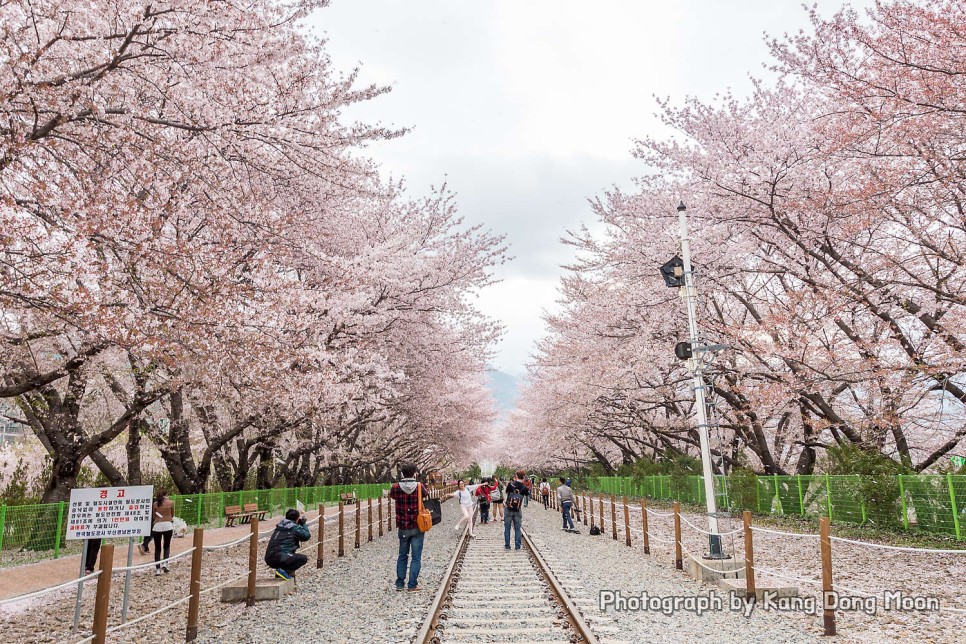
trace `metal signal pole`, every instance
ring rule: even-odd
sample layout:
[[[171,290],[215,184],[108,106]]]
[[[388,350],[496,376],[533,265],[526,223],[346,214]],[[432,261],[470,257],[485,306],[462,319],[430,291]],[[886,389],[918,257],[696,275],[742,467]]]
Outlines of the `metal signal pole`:
[[[686,208],[682,201],[677,208],[678,212],[681,244],[681,258],[683,262],[684,296],[687,306],[690,341],[693,353],[695,402],[697,407],[699,436],[703,471],[703,475],[709,526],[709,546],[711,558],[723,558],[721,539],[718,531],[715,492],[709,438],[709,429],[706,404],[705,383],[703,376],[704,362],[702,347],[699,340],[696,312],[696,304],[697,296],[692,268]]]

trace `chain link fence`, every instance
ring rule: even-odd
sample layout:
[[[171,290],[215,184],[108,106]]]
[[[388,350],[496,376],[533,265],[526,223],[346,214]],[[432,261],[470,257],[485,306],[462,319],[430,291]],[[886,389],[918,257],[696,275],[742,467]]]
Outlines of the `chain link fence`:
[[[717,508],[738,513],[744,510],[773,515],[794,515],[811,518],[828,517],[834,522],[876,526],[884,529],[914,531],[951,536],[962,541],[966,535],[966,475],[939,475],[854,476],[836,475],[820,475],[715,477],[714,485]],[[705,493],[702,476],[597,477],[590,480],[590,490],[607,494],[624,495],[705,505]]]
[[[270,516],[279,515],[301,503],[309,510],[321,503],[338,503],[342,494],[351,494],[361,500],[381,497],[391,484],[356,484],[327,486],[181,495],[171,495],[175,508],[175,515],[183,520],[190,527],[218,528],[225,525],[226,507],[256,504]],[[69,502],[61,503],[8,506],[0,506],[0,565],[13,565],[51,558],[57,558],[65,554],[80,554],[80,542],[65,540]]]

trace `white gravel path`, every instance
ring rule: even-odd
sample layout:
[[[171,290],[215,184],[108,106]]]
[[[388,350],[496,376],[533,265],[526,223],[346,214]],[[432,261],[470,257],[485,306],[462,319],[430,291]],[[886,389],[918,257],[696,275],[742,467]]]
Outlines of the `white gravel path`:
[[[848,595],[861,598],[868,592],[877,597],[877,613],[871,616],[858,611],[836,611],[838,638],[826,641],[877,643],[906,641],[951,643],[966,642],[966,614],[949,611],[904,611],[883,609],[883,591],[902,591],[912,595],[926,595],[940,598],[944,607],[966,608],[966,554],[952,554],[896,552],[833,541],[833,570],[836,587]],[[605,536],[592,539],[603,550],[616,549],[623,565],[630,565],[639,579],[650,579],[655,566],[659,577],[669,575],[698,592],[706,592],[712,586],[698,584],[689,577],[673,569],[673,517],[656,515],[671,513],[671,507],[647,503],[657,512],[650,512],[651,556],[644,556],[641,547],[641,518],[639,505],[630,503],[633,550],[624,545],[623,511],[618,498],[618,542],[612,540],[609,498],[604,500]],[[755,531],[755,566],[772,570],[784,576],[812,581],[821,579],[818,535],[795,537]],[[820,609],[817,615],[795,612],[781,614],[781,618],[803,635],[822,635],[822,618]],[[797,586],[800,595],[814,598],[820,608],[819,586],[782,580],[759,573],[759,583]],[[699,554],[707,549],[707,537],[683,522],[682,540],[686,549]],[[740,560],[744,558],[743,537],[740,533],[724,538],[725,548]],[[703,515],[682,511],[682,517],[696,526],[705,526]],[[742,526],[738,518],[720,521],[719,530],[726,532]],[[584,535],[559,535],[565,537],[587,538],[587,529],[580,525]],[[722,630],[726,633],[738,633],[742,623],[737,622],[733,630]],[[599,516],[599,504],[595,498],[594,517]],[[559,532],[558,514],[551,526]]]
[[[616,611],[611,608],[600,610],[599,595],[602,590],[620,591],[625,597],[638,596],[644,591],[651,597],[695,597],[717,591],[697,583],[673,568],[673,560],[655,555],[646,556],[640,548],[628,548],[624,543],[622,521],[619,527],[620,541],[611,540],[609,517],[605,524],[609,533],[604,536],[590,536],[587,528],[580,526],[581,535],[562,532],[559,512],[530,509],[525,515],[524,526],[568,592],[576,601],[602,641],[638,643],[643,642],[768,642],[808,643],[822,641],[817,632],[803,629],[799,623],[782,615],[756,610],[748,618],[729,610],[729,597],[722,593],[723,610],[713,610],[699,615],[685,610],[666,615],[658,611]]]
[[[397,592],[394,588],[398,538],[396,530],[333,562],[321,571],[306,568],[298,577],[297,591],[277,602],[258,603],[254,608],[235,607],[213,628],[205,629],[199,642],[275,643],[281,641],[321,642],[337,644],[410,642],[420,626],[456,546],[458,534],[454,529],[459,510],[453,501],[442,504],[443,522],[432,529],[425,537],[419,585],[424,589],[418,592]]]

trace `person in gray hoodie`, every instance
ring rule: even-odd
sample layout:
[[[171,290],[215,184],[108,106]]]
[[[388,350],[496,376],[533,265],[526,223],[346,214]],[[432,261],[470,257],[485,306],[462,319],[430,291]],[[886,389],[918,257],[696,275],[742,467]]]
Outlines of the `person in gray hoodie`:
[[[420,570],[424,539],[424,534],[417,526],[416,520],[419,508],[419,500],[428,498],[428,491],[424,485],[415,479],[416,466],[410,463],[400,465],[402,479],[391,487],[389,497],[395,504],[397,531],[399,542],[399,553],[397,559],[395,588],[401,592],[405,586],[410,591],[419,591],[418,578]],[[407,567],[409,571],[409,583],[405,584]]]
[[[284,517],[277,525],[271,537],[267,546],[264,559],[266,564],[275,570],[276,577],[283,579],[292,579],[295,571],[305,565],[308,560],[307,556],[296,552],[301,542],[308,541],[311,537],[310,531],[306,526],[306,518],[296,509],[289,509]]]

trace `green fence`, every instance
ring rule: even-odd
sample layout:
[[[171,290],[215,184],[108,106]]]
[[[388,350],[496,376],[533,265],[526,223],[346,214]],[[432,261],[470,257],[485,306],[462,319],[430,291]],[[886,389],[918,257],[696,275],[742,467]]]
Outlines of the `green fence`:
[[[300,501],[308,510],[322,503],[338,502],[341,494],[352,492],[358,499],[379,498],[390,484],[345,485],[244,491],[171,496],[175,506],[175,516],[180,517],[190,526],[219,527],[224,526],[226,506],[257,503],[259,508],[273,516],[295,506]],[[36,553],[51,553],[54,558],[58,557],[65,545],[66,524],[69,502],[49,504],[12,506],[0,506],[0,554],[15,551],[28,551]]]
[[[872,477],[815,475],[799,476],[715,477],[714,486],[717,508],[734,512],[746,510],[767,514],[812,517],[828,517],[834,522],[872,525],[887,529],[908,530],[953,536],[960,541],[966,537],[966,475],[907,475]],[[703,478],[699,476],[650,476],[641,478],[619,477],[599,477],[591,480],[589,490],[609,494],[635,496],[661,500],[672,500],[699,505],[705,505]]]

